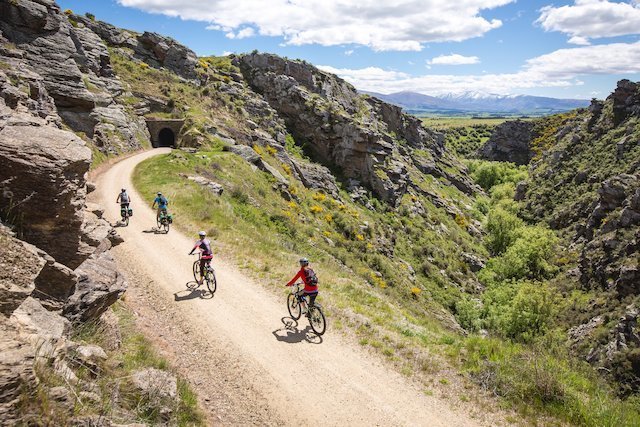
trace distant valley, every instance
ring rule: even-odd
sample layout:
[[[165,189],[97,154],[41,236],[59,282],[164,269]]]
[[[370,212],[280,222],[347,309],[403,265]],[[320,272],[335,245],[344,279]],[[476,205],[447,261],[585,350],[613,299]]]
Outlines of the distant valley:
[[[403,91],[390,94],[383,94],[372,92],[362,92],[388,102],[400,106],[407,112],[421,116],[487,116],[491,117],[500,116],[538,116],[567,111],[589,105],[589,100],[573,99],[561,99],[523,95],[500,95],[477,92],[466,92],[459,94],[449,94],[438,96],[431,96],[409,91]]]

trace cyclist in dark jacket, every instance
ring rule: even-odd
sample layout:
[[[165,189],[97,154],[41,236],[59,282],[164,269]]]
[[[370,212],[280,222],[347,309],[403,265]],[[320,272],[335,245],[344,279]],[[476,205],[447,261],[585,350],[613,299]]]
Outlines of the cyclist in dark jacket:
[[[118,196],[116,202],[121,204],[121,209],[128,209],[129,207],[130,202],[130,198],[128,194],[127,193],[125,188],[122,188],[121,191]]]
[[[203,281],[205,269],[207,264],[210,263],[213,255],[211,247],[211,243],[209,239],[206,239],[206,231],[199,231],[199,240],[195,244],[195,245],[190,252],[189,255],[193,254],[194,251],[199,248],[201,252],[200,261],[200,279],[198,283],[201,285]]]

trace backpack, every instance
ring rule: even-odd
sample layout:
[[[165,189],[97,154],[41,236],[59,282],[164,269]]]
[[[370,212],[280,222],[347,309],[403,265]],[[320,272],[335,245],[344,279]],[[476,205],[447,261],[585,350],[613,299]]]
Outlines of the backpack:
[[[304,269],[305,273],[306,283],[307,283],[312,286],[317,286],[318,284],[318,280],[317,276],[314,271],[310,268]]]

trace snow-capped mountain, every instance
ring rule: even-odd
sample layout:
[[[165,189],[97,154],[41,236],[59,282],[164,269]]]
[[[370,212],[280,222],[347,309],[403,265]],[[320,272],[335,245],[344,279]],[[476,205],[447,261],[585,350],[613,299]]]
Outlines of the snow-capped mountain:
[[[589,100],[571,99],[562,99],[523,95],[501,95],[475,91],[471,91],[460,93],[453,93],[437,96],[431,96],[409,91],[405,91],[389,94],[367,93],[390,103],[403,107],[406,111],[417,114],[424,113],[462,114],[481,113],[519,115],[537,115],[555,113],[588,106]]]

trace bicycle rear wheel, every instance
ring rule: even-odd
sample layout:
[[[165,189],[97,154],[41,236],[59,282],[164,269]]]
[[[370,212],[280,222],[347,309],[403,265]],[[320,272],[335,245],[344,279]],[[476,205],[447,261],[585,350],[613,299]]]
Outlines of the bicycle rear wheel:
[[[197,260],[193,263],[193,276],[195,281],[198,282],[200,279],[200,262],[201,261]]]
[[[321,335],[325,333],[326,327],[326,320],[324,315],[322,309],[315,305],[309,308],[309,319],[310,325],[312,329],[317,335]]]
[[[288,298],[287,299],[287,307],[290,315],[292,319],[297,320],[300,318],[301,314],[301,309],[300,304],[295,294],[289,294]]]
[[[215,272],[212,268],[208,268],[206,274],[205,278],[207,286],[208,289],[211,294],[214,294],[217,288],[217,280],[215,276]]]

